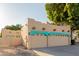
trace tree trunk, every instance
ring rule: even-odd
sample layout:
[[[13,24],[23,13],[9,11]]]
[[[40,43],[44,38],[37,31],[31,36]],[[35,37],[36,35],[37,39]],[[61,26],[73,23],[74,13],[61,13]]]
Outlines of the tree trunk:
[[[71,41],[72,39],[72,33],[73,31],[71,26],[71,28]]]
[[[75,40],[73,38],[73,27],[71,27],[71,45],[75,45]]]

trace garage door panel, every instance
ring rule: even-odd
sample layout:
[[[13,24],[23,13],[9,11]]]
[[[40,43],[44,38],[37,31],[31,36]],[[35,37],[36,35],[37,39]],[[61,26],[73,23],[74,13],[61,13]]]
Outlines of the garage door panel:
[[[63,36],[64,37],[60,36],[49,36],[48,39],[48,47],[57,46],[69,45],[68,44],[68,38]]]

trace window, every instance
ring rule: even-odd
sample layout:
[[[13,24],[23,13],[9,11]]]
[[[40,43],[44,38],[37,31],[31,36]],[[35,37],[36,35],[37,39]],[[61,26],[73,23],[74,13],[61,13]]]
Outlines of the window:
[[[60,24],[57,24],[57,26],[60,26]]]
[[[56,31],[56,29],[53,29],[53,31]]]
[[[36,35],[39,36],[39,34]]]
[[[64,30],[61,31],[64,32]]]
[[[20,38],[20,36],[15,36],[18,38]]]
[[[45,28],[42,28],[42,30],[45,30]]]
[[[69,30],[66,32],[71,32]]]
[[[33,27],[31,28],[34,30],[37,28]]]
[[[8,32],[11,33],[11,31]]]

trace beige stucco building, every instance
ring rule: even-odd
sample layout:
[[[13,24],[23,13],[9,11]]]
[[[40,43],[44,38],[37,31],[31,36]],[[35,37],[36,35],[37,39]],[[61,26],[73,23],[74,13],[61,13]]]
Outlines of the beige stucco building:
[[[70,34],[68,36],[64,35],[50,35],[46,36],[41,34],[31,35],[30,34],[32,30],[41,31],[42,32],[46,32],[55,33],[53,32],[57,33],[61,33],[59,34],[64,33],[70,33],[70,28],[69,26],[65,25],[62,26],[62,25],[59,26],[46,23],[43,23],[39,21],[37,21],[31,18],[28,18],[28,20],[26,24],[25,24],[21,30],[21,32],[22,38],[24,43],[23,43],[25,47],[29,49],[34,48],[38,48],[47,47],[58,46],[69,45],[70,43]]]
[[[14,31],[16,30],[11,30],[3,28],[1,32],[2,32],[2,37],[0,41],[0,47],[11,47],[21,45],[22,43],[21,30],[18,30]]]
[[[50,47],[57,46],[62,46],[71,44],[70,33],[70,26],[66,25],[54,25],[50,23],[46,22],[48,23],[43,23],[39,21],[34,20],[36,19],[28,18],[28,20],[21,29],[22,30],[18,30],[14,31],[16,30],[11,30],[3,28],[1,32],[2,32],[2,37],[0,39],[0,47],[11,47],[20,45],[24,45],[24,47],[29,49],[36,48]],[[79,42],[79,37],[76,37],[78,38],[74,41]]]

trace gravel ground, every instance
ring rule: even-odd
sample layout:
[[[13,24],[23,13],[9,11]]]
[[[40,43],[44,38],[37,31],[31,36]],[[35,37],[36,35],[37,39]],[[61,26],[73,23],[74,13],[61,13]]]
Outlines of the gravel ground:
[[[19,47],[15,48],[0,48],[0,56],[35,56],[35,53],[31,50],[24,49],[23,47]]]

